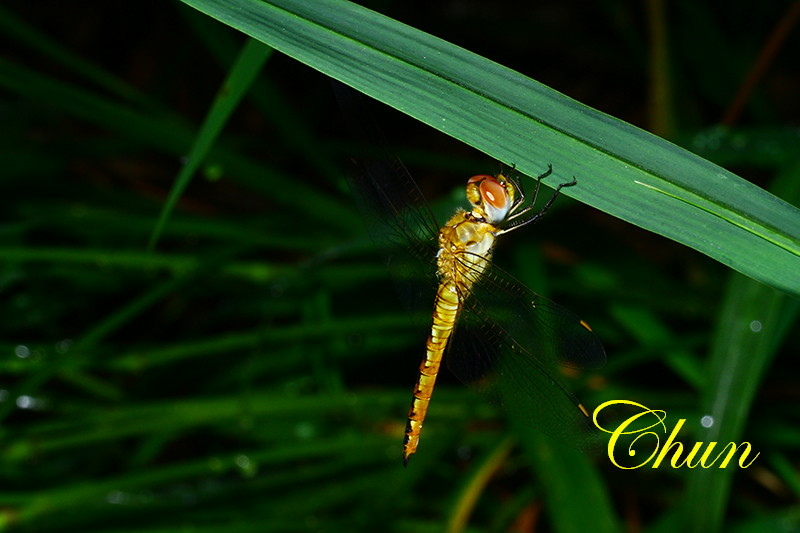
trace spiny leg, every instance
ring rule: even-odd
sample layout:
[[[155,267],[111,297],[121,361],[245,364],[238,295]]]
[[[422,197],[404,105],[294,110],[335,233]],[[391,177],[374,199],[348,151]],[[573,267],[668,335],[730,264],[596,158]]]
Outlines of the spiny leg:
[[[552,164],[548,164],[548,169],[544,172],[536,177],[536,184],[531,202],[522,210],[512,215],[509,219],[509,221],[531,210],[536,203],[540,189],[541,181],[552,173]],[[516,202],[519,206],[525,202],[525,194],[523,185],[519,180],[509,176],[513,184],[519,195],[519,200]]]
[[[532,201],[526,208],[510,217],[508,220],[513,222],[509,226],[497,234],[506,233],[521,226],[537,221],[540,218],[549,210],[556,199],[559,195],[562,188],[577,185],[577,180],[573,177],[572,181],[559,184],[551,196],[542,208],[538,212],[530,213],[534,206],[538,197],[541,181],[543,178],[548,176],[552,171],[552,165],[549,165],[548,171],[542,174],[537,177],[537,183]],[[518,218],[522,215],[528,215],[522,218]]]

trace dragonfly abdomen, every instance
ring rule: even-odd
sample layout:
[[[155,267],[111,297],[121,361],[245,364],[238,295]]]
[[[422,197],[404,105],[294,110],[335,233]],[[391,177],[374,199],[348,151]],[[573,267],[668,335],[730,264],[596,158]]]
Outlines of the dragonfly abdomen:
[[[431,332],[426,343],[426,355],[420,366],[418,378],[414,391],[406,429],[403,455],[406,466],[411,455],[416,452],[423,423],[425,419],[437,376],[439,372],[444,351],[453,329],[461,304],[455,282],[449,281],[443,281],[440,285],[436,294]]]

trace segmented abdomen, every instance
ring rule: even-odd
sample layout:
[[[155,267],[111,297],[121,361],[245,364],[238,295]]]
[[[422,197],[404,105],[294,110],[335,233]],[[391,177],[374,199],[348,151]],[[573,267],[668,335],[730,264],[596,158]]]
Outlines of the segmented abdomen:
[[[443,354],[454,326],[461,305],[458,291],[455,283],[451,281],[445,281],[440,284],[436,294],[431,332],[426,343],[426,355],[420,367],[418,379],[414,391],[405,434],[403,457],[405,465],[417,448],[421,431],[441,363]]]

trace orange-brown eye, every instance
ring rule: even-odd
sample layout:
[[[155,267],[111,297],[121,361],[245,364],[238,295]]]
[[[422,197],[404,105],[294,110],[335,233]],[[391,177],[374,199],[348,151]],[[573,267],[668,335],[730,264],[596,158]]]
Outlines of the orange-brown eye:
[[[497,209],[505,209],[507,205],[507,194],[506,190],[494,177],[483,181],[480,185],[481,195],[485,202]]]

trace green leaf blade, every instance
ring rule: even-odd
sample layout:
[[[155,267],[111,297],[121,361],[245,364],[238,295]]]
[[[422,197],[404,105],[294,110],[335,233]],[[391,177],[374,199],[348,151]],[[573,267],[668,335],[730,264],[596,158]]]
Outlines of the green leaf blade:
[[[800,292],[800,211],[733,174],[669,142],[588,107],[496,63],[359,6],[339,0],[302,1],[298,0],[233,0],[184,0],[185,2],[304,63],[438,129],[526,173],[535,175],[548,161],[554,165],[556,180],[577,176],[580,185],[566,193],[607,213],[696,249],[753,278],[799,296]]]

